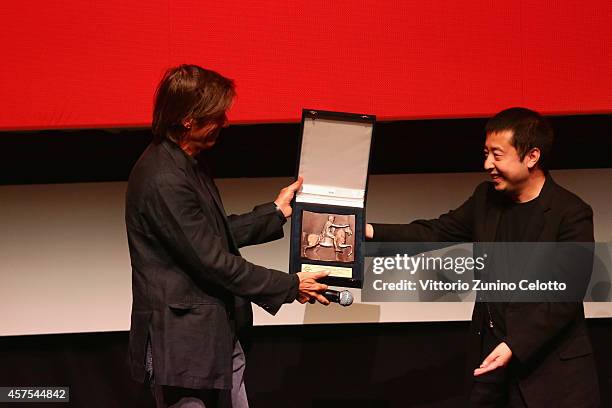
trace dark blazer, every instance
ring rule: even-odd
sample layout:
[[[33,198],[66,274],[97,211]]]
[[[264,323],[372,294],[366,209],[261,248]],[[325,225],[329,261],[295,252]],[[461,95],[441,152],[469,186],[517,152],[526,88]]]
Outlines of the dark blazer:
[[[508,304],[505,310],[506,342],[512,351],[518,367],[519,386],[529,407],[593,407],[599,405],[599,391],[592,350],[586,327],[582,303],[523,303],[516,302]],[[440,242],[495,242],[497,226],[502,212],[502,194],[495,191],[491,183],[485,182],[477,187],[471,197],[457,209],[432,220],[419,220],[409,224],[374,224],[374,241]],[[547,176],[536,209],[522,241],[527,242],[594,242],[592,214],[591,208],[578,197],[555,183],[551,177]],[[471,323],[468,356],[470,377],[481,362],[481,332],[488,319],[486,304],[476,302]],[[584,272],[587,283],[592,265],[592,256],[579,274]]]
[[[252,323],[250,300],[274,315],[284,303],[295,301],[298,291],[298,277],[252,264],[241,257],[238,248],[281,238],[283,220],[272,203],[256,207],[251,213],[226,217],[218,192],[211,178],[199,168],[198,163],[170,141],[150,144],[132,170],[128,183],[125,215],[132,270],[132,286],[133,298],[129,350],[129,361],[132,377],[142,383],[145,379],[145,359],[147,339],[150,335],[155,383],[188,388],[229,389],[232,384],[232,355],[236,332]]]

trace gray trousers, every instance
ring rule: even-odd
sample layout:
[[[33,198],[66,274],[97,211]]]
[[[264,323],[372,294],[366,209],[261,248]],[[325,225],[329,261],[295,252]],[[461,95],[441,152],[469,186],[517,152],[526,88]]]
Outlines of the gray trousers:
[[[244,372],[246,364],[243,350],[238,340],[236,340],[234,346],[232,358],[233,367],[232,386],[232,390],[225,390],[191,389],[161,385],[151,384],[151,388],[156,404],[156,408],[249,408],[244,380]]]

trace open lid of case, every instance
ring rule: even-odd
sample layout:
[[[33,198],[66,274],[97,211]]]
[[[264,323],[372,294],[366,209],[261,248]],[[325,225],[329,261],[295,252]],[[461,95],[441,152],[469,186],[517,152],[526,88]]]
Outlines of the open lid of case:
[[[300,191],[296,195],[296,202],[363,208],[365,205],[370,151],[375,120],[376,116],[311,110],[303,110],[301,148],[299,158],[298,175],[304,177],[304,183]]]

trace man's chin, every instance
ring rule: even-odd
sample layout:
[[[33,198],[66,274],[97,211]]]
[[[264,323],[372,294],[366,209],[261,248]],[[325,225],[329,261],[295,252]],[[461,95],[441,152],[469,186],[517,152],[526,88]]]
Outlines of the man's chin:
[[[207,141],[201,144],[201,151],[211,149],[216,144],[216,140],[212,140],[214,141],[207,140]]]
[[[493,180],[492,182],[495,190],[498,191],[505,191],[506,189],[506,183],[499,181]]]

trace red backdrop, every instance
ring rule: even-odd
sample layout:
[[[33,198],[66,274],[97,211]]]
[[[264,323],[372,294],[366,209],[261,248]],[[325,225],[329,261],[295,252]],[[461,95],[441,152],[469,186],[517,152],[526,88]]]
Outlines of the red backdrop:
[[[302,107],[370,113],[386,119],[488,115],[504,107],[521,104],[548,113],[577,113],[612,112],[612,3],[608,0],[493,1],[489,0],[465,1],[283,1],[249,0],[214,2],[198,0],[68,0],[46,1],[21,0],[4,4],[0,13],[2,38],[0,129],[149,126],[153,89],[167,66],[188,62],[212,68],[236,80],[239,94],[229,119],[235,122],[298,121]]]

